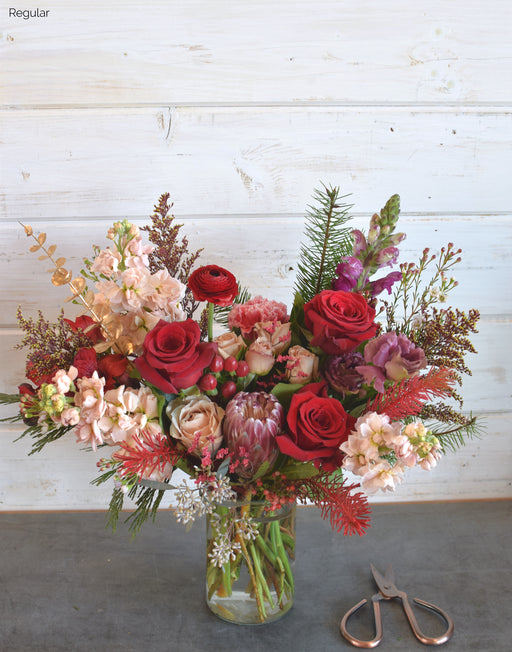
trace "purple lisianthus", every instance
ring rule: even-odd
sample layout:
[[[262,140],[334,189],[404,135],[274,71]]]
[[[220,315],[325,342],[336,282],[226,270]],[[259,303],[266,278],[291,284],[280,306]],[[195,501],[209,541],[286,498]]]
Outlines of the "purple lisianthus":
[[[352,256],[343,257],[336,269],[337,279],[333,279],[332,285],[332,289],[335,290],[350,291],[355,288],[363,271],[363,265],[361,261]]]
[[[348,394],[355,394],[360,392],[362,386],[363,378],[357,370],[357,367],[364,364],[364,357],[356,351],[341,355],[329,356],[322,371],[323,376],[334,390],[344,396]]]
[[[396,382],[415,375],[422,369],[426,367],[427,363],[424,351],[420,347],[416,347],[404,334],[384,333],[366,344],[364,352],[364,358],[366,365],[357,367],[357,371],[362,375],[368,384],[373,382],[375,389],[379,392],[384,392],[384,382],[388,380]]]

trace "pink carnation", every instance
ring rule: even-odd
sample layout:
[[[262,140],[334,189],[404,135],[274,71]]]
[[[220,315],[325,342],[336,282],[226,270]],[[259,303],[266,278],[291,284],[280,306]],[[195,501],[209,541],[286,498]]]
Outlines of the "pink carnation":
[[[289,318],[285,304],[271,300],[266,299],[261,296],[257,296],[244,304],[238,304],[234,305],[228,316],[228,324],[230,328],[239,328],[242,335],[246,338],[252,339],[252,333],[254,325],[260,322],[280,322],[284,324],[289,321]]]

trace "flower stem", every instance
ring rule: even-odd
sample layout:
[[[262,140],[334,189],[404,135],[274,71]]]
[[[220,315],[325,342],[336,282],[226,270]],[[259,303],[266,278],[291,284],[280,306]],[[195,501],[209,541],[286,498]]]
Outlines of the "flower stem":
[[[240,543],[242,550],[244,556],[254,589],[257,605],[260,622],[265,622],[266,614],[262,599],[261,588],[256,578],[253,566],[251,562],[249,553],[245,544],[243,537],[240,537]]]
[[[207,324],[208,340],[210,343],[213,339],[213,323],[214,309],[214,305],[212,302],[208,302],[208,320]]]

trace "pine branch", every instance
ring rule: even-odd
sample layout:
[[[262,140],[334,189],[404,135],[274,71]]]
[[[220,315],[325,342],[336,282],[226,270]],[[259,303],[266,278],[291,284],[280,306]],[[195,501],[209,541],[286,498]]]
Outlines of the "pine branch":
[[[32,444],[32,450],[27,454],[31,455],[42,450],[45,445],[61,438],[74,428],[71,426],[56,426],[47,430],[43,429],[42,425],[37,424],[28,427],[15,441],[17,441],[26,436],[28,436],[35,440]]]
[[[429,425],[429,430],[438,438],[444,454],[449,450],[454,452],[459,448],[466,444],[466,440],[475,438],[479,439],[484,432],[484,428],[480,419],[470,414],[470,417],[463,423],[458,424],[447,430],[445,424]]]
[[[330,287],[337,267],[342,257],[352,254],[353,243],[350,229],[344,226],[350,219],[348,212],[352,206],[339,202],[349,195],[340,196],[338,187],[324,187],[320,190],[314,190],[314,198],[318,205],[308,207],[304,232],[306,241],[301,246],[299,256],[297,276],[295,286],[295,293],[300,294],[305,302],[310,300],[321,291]]]
[[[228,329],[228,316],[233,306],[222,306],[214,305],[214,319],[216,323]],[[239,283],[238,286],[238,294],[233,303],[234,304],[243,304],[250,300],[251,296],[249,291],[246,287],[242,287]]]
[[[166,490],[158,490],[148,487],[144,487],[140,485],[134,485],[129,493],[130,498],[134,499],[138,490],[138,495],[135,501],[137,506],[135,511],[124,521],[129,524],[129,530],[134,538],[146,521],[150,519],[154,522],[156,518],[157,512]]]
[[[407,379],[391,386],[383,393],[378,395],[366,405],[366,412],[386,413],[391,420],[400,420],[409,416],[418,415],[426,402],[434,397],[448,397],[451,393],[455,378],[453,371],[445,368],[432,368],[427,374]]]

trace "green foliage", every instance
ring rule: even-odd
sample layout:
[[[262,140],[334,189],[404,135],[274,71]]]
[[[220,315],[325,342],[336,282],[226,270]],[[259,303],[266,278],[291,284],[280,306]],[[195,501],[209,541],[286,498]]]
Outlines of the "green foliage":
[[[319,190],[315,190],[313,195],[316,205],[308,207],[304,232],[305,241],[301,244],[295,290],[306,303],[322,290],[330,288],[331,282],[335,275],[336,268],[342,257],[351,254],[353,243],[350,229],[344,226],[350,219],[348,211],[353,207],[340,201],[349,195],[340,196],[338,187],[324,187]]]
[[[115,487],[113,491],[109,506],[107,525],[115,532],[124,503],[125,494],[136,503],[136,509],[125,519],[133,538],[139,532],[143,524],[150,518],[154,521],[166,489],[158,489],[151,486],[145,486],[143,482],[139,482],[137,475],[123,478],[123,486]],[[99,485],[105,482],[116,478],[120,464],[114,464],[107,471],[93,480],[92,484]]]
[[[228,323],[228,315],[232,308],[232,305],[226,306],[222,306],[214,305],[214,319],[216,323],[222,326],[227,329],[229,328]],[[243,304],[250,300],[251,296],[247,288],[243,287],[238,283],[238,294],[234,301],[234,304]]]
[[[481,422],[481,417],[475,417],[470,414],[469,418],[466,418],[464,422],[457,424],[453,428],[446,429],[446,424],[440,423],[428,426],[429,430],[439,439],[443,453],[450,451],[454,452],[459,448],[467,444],[466,440],[470,440],[475,438],[479,439],[485,430],[485,428]]]
[[[17,441],[26,436],[33,438],[32,448],[28,455],[31,455],[42,450],[45,445],[61,438],[74,428],[71,426],[56,426],[47,430],[44,429],[42,425],[36,424],[37,425],[28,426],[25,430],[15,441]]]

